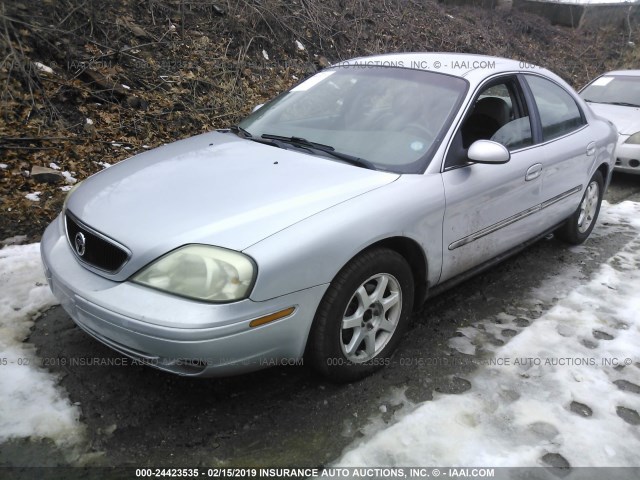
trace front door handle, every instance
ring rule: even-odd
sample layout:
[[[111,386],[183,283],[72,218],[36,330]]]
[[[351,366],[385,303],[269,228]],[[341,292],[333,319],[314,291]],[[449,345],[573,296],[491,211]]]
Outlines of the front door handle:
[[[587,147],[586,151],[586,155],[588,156],[592,156],[595,154],[596,150],[596,143],[594,142],[590,142]]]
[[[542,171],[542,164],[538,163],[537,163],[528,168],[528,169],[525,176],[525,181],[530,181],[535,179],[539,177]]]

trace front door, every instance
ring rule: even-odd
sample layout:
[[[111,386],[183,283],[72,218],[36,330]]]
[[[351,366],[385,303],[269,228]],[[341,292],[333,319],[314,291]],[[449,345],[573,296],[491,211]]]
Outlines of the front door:
[[[516,76],[506,76],[492,81],[482,88],[474,100],[474,104],[452,141],[442,175],[446,198],[446,207],[443,222],[443,267],[440,280],[444,281],[476,266],[514,247],[531,238],[532,232],[539,231],[539,208],[542,192],[542,166],[533,139],[529,110],[520,83]],[[511,151],[511,159],[506,164],[481,164],[468,162],[466,153],[470,145],[478,139],[493,140],[503,144]]]

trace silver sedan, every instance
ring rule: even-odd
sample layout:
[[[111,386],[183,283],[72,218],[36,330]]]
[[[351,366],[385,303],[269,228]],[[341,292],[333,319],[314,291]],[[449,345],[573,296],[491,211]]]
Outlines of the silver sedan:
[[[616,159],[615,170],[628,173],[640,174],[640,70],[624,70],[609,72],[597,78],[581,90],[580,94],[595,113],[611,121],[619,132],[619,138],[616,153]]]
[[[410,53],[361,58],[331,66],[274,99],[231,128],[186,139],[137,155],[89,178],[70,193],[59,217],[46,229],[41,247],[47,278],[56,297],[81,329],[115,350],[145,364],[182,375],[218,377],[303,360],[334,381],[356,380],[387,364],[408,326],[410,313],[426,299],[552,232],[572,244],[582,243],[592,232],[613,167],[617,133],[610,123],[594,115],[581,98],[557,75],[527,63],[485,56]]]

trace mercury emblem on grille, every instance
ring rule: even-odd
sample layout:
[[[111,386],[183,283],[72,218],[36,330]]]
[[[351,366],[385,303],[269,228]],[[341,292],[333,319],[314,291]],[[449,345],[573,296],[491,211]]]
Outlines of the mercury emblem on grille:
[[[85,254],[86,244],[86,239],[83,233],[81,232],[77,232],[79,233],[76,233],[74,241],[77,254],[81,257]]]

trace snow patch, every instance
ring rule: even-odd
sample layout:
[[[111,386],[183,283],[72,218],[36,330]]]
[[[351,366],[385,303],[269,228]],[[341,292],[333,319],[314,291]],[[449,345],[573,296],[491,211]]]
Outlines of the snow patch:
[[[62,173],[62,174],[65,178],[66,183],[73,184],[77,183],[77,179],[73,177],[73,172],[65,171],[60,172]]]
[[[10,246],[0,249],[0,443],[13,438],[50,438],[59,447],[76,446],[84,430],[79,422],[80,410],[71,404],[65,394],[59,389],[57,377],[39,367],[34,346],[24,342],[39,313],[58,303],[50,291],[43,273],[38,244]]]
[[[636,426],[624,421],[619,414],[620,407],[640,412],[640,396],[632,391],[640,382],[640,277],[640,203],[624,202],[615,206],[603,205],[603,219],[615,219],[637,235],[623,249],[611,258],[586,282],[566,291],[553,307],[503,346],[481,345],[506,364],[485,363],[471,374],[472,389],[462,394],[452,395],[434,393],[433,401],[424,402],[391,426],[355,445],[335,464],[340,467],[385,466],[471,466],[512,467],[543,466],[542,457],[548,453],[562,455],[572,467],[605,466],[637,466],[640,441]],[[461,328],[462,337],[453,346],[467,347],[477,340],[472,332]],[[498,317],[499,322],[512,321],[517,325],[519,318],[506,315]],[[548,297],[551,291],[533,292],[537,296]],[[575,270],[569,268],[567,276],[578,275]],[[563,279],[556,279],[551,283],[558,287]]]
[[[35,66],[37,70],[42,71],[47,73],[52,74],[54,73],[53,69],[39,62],[34,62],[34,66]]]
[[[14,245],[26,243],[28,237],[25,235],[14,235],[16,236],[9,237],[1,241],[0,240],[0,244],[5,245]]]
[[[36,191],[25,195],[25,199],[26,198],[29,200],[34,202],[38,202],[40,199],[41,191]]]
[[[463,354],[468,355],[475,355],[476,351],[476,347],[473,343],[473,340],[476,336],[478,332],[475,328],[467,328],[465,329],[459,329],[458,332],[463,333],[462,330],[467,330],[472,331],[470,335],[465,334],[449,339],[448,344],[449,347]]]

